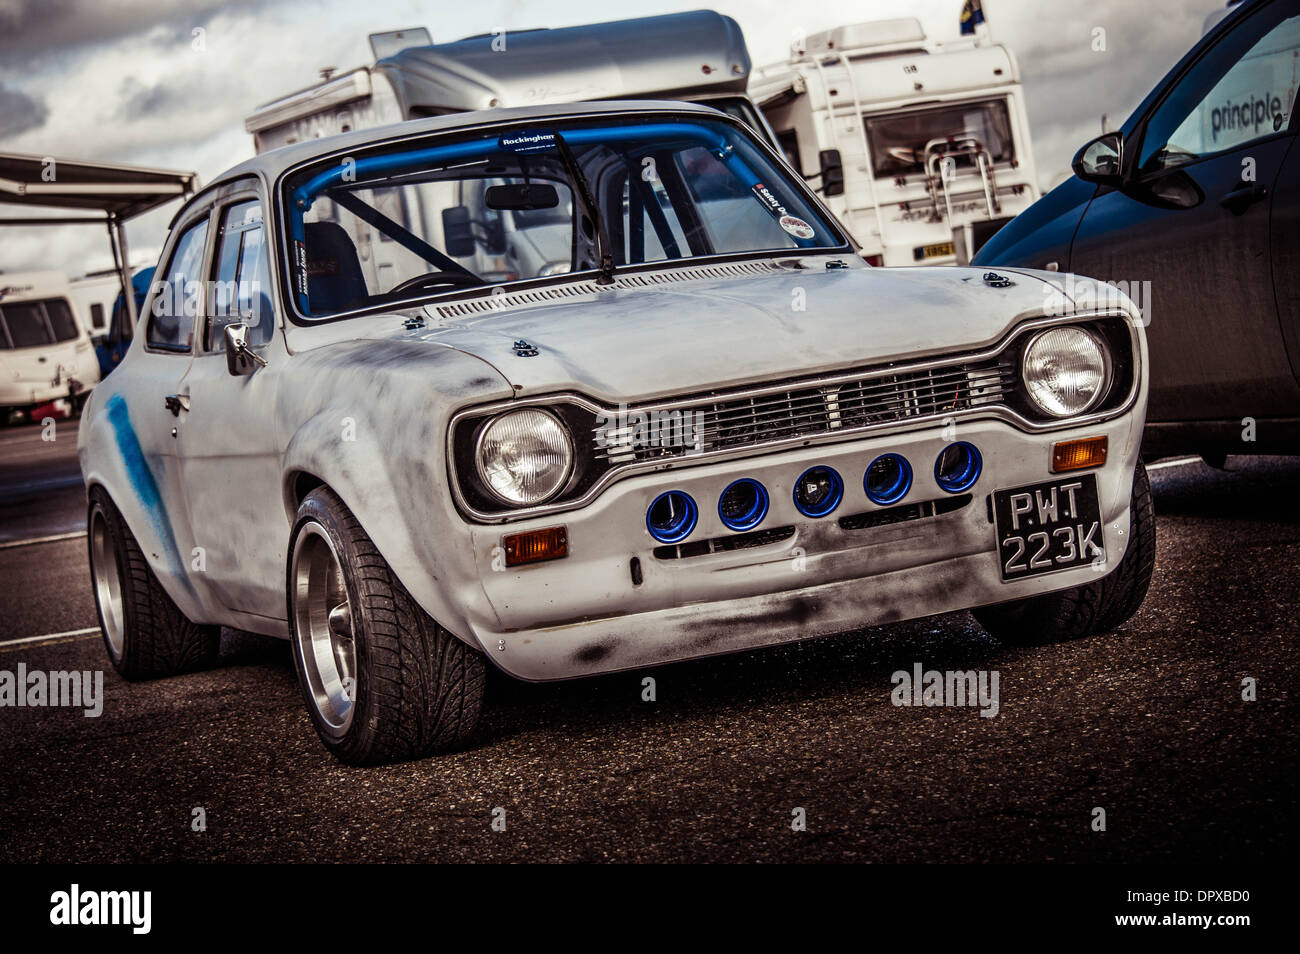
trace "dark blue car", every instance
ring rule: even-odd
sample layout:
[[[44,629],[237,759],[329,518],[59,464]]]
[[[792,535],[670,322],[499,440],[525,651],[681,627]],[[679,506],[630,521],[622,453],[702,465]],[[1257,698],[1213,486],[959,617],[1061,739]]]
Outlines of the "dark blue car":
[[[1045,268],[1085,275],[1114,283],[1138,302],[1146,317],[1151,351],[1150,398],[1144,454],[1198,453],[1219,464],[1225,454],[1300,453],[1300,150],[1295,105],[1300,76],[1300,0],[1248,0],[1237,5],[1162,80],[1118,131],[1106,134],[1083,146],[1073,161],[1075,175],[995,234],[973,260],[978,265]]]
[[[109,327],[106,333],[98,336],[94,340],[101,380],[118,366],[130,344],[133,334],[133,327],[126,312],[123,295],[119,292],[115,301]],[[151,266],[137,271],[131,280],[137,316],[143,307],[155,268]]]

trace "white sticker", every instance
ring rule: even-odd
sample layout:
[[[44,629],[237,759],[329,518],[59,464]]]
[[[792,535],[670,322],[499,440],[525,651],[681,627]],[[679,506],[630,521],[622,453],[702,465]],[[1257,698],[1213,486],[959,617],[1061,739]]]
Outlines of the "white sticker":
[[[815,230],[805,221],[795,216],[785,215],[779,219],[779,224],[784,231],[798,239],[809,240],[815,237]]]

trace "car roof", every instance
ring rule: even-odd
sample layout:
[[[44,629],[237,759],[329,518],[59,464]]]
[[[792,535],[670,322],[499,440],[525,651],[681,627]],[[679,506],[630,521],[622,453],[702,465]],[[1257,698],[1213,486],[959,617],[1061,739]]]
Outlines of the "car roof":
[[[633,112],[670,112],[726,119],[725,115],[710,107],[676,101],[640,100],[623,100],[572,104],[498,108],[412,120],[359,130],[280,147],[245,161],[220,174],[209,183],[205,193],[230,181],[258,174],[271,182],[286,170],[317,157],[334,154],[352,147],[366,146],[388,139],[405,138],[422,134],[472,129],[506,122],[554,119]]]

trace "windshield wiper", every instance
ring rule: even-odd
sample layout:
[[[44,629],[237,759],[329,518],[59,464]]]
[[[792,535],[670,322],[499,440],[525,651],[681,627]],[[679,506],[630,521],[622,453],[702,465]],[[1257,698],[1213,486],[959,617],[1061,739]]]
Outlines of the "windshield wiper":
[[[588,183],[563,136],[556,131],[554,137],[560,157],[569,176],[574,189],[581,199],[589,218],[593,221],[596,231],[596,252],[600,262],[597,284],[608,285],[614,282],[614,262],[608,236],[601,212],[592,194]]]

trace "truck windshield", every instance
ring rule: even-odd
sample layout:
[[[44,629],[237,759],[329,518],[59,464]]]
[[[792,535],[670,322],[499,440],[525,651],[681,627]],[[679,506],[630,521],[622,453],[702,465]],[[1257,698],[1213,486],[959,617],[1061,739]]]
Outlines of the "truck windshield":
[[[67,301],[63,299],[49,299],[42,301],[7,303],[0,307],[0,349],[20,349],[47,346],[72,340],[78,337],[78,326]]]
[[[864,117],[872,156],[875,177],[925,173],[930,156],[950,156],[958,166],[974,166],[977,149],[959,147],[972,143],[987,154],[991,163],[1011,162],[1015,155],[1006,100],[996,99],[943,105]]]
[[[597,269],[603,240],[614,267],[715,256],[847,247],[844,235],[816,209],[804,186],[791,180],[753,141],[752,135],[729,121],[694,115],[648,114],[496,128],[490,132],[376,144],[371,150],[310,165],[286,179],[283,194],[291,248],[286,249],[295,302],[304,317],[316,318],[440,294]],[[602,223],[592,222],[582,188],[588,187]],[[562,160],[561,143],[573,154],[572,166]]]

